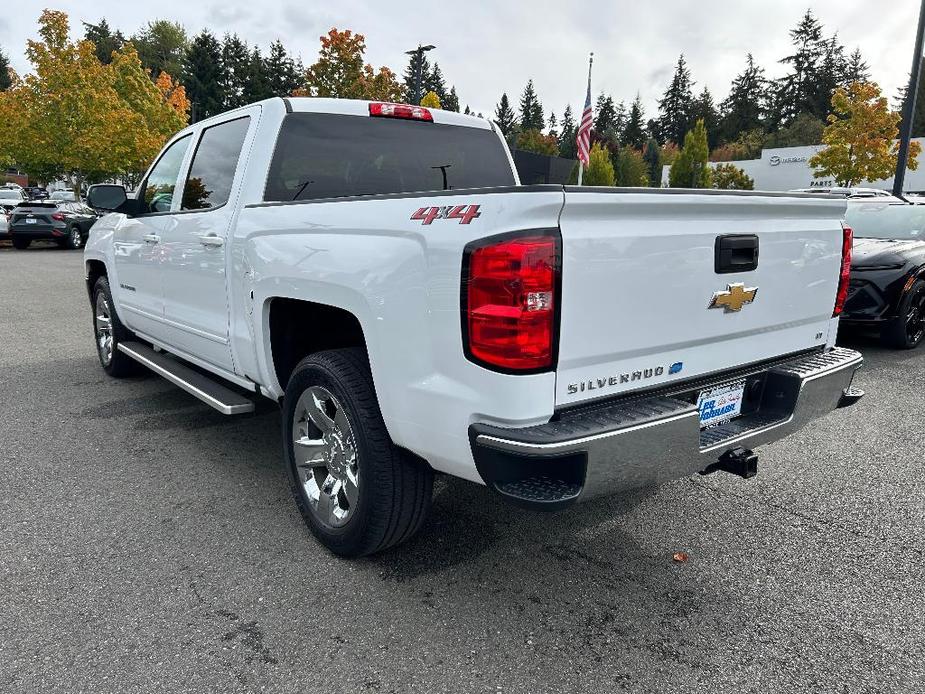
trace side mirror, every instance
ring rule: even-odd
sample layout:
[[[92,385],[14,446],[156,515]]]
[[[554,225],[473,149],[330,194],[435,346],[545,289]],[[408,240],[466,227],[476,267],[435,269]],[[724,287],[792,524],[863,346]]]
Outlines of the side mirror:
[[[109,184],[98,184],[90,187],[86,197],[86,201],[89,206],[95,210],[106,212],[119,212],[130,213],[130,207],[125,187],[121,185]]]

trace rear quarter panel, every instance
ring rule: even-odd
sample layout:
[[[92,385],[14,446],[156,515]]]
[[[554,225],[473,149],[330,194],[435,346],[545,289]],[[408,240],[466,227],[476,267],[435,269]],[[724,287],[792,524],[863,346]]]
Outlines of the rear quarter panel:
[[[467,361],[463,353],[460,308],[462,252],[468,241],[514,230],[556,227],[563,197],[561,187],[539,190],[524,188],[488,193],[476,191],[433,195],[391,196],[248,206],[242,210],[234,234],[233,305],[244,306],[251,319],[235,328],[237,360],[242,369],[267,386],[270,396],[281,397],[285,384],[277,383],[269,340],[269,308],[274,297],[302,299],[345,309],[357,317],[364,333],[377,394],[387,428],[395,442],[426,458],[435,469],[478,481],[467,437],[468,425],[475,420],[505,424],[530,424],[548,420],[553,413],[555,373],[517,376],[501,375]],[[480,216],[466,226],[457,220],[436,220],[428,226],[410,218],[419,207],[479,204]],[[246,344],[257,346],[247,354]]]

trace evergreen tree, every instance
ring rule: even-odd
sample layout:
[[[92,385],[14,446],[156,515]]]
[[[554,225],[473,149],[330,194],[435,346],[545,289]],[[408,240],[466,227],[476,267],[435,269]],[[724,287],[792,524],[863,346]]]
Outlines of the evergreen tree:
[[[516,117],[510,106],[509,100],[505,92],[503,93],[499,103],[496,107],[494,119],[505,138],[509,138],[514,133],[516,122]],[[468,116],[471,113],[468,104],[465,111]]]
[[[645,130],[645,116],[640,96],[638,92],[636,97],[632,103],[624,130],[622,139],[624,144],[640,151],[646,143],[647,136]]]
[[[107,64],[111,63],[113,52],[122,48],[126,40],[120,31],[112,32],[105,18],[102,18],[99,23],[95,25],[86,22],[82,22],[85,31],[84,35],[84,39],[94,43],[97,57],[102,64]]]
[[[692,117],[694,121],[703,121],[707,133],[708,145],[710,150],[714,149],[718,144],[719,140],[719,115],[715,106],[709,89],[705,86],[701,93],[695,100],[692,111]]]
[[[271,43],[269,55],[266,60],[266,71],[269,90],[275,96],[288,96],[302,84],[302,76],[305,70],[288,53],[279,39]]]
[[[764,147],[768,148],[802,146],[821,144],[825,124],[822,120],[808,113],[801,113],[788,125],[769,135],[764,142]]]
[[[622,142],[625,129],[627,124],[628,114],[625,103],[622,101],[616,104],[613,132],[610,138],[611,139],[616,142]]]
[[[583,179],[584,186],[613,186],[615,178],[614,168],[608,150],[599,142],[592,144],[589,154],[589,163]]]
[[[847,65],[844,49],[835,34],[828,40],[823,42],[823,51],[819,66],[813,86],[813,109],[811,113],[823,119],[829,114],[832,94],[837,87],[844,85]]]
[[[459,112],[459,100],[454,86],[452,86],[446,100],[442,102],[445,110],[456,112]]]
[[[693,82],[683,54],[680,54],[671,82],[662,99],[658,101],[659,108],[658,131],[660,138],[664,141],[670,141],[677,144],[683,141],[686,133],[691,127],[694,102],[692,90]]]
[[[520,120],[519,124],[522,131],[534,129],[537,130],[542,130],[545,124],[545,120],[543,112],[543,108],[536,95],[533,83],[531,78],[528,82],[520,98]]]
[[[613,159],[615,174],[615,180],[614,185],[627,187],[650,186],[646,161],[641,152],[630,147],[625,146],[620,148],[618,154]]]
[[[144,29],[132,36],[131,40],[137,51],[143,66],[151,70],[152,78],[157,78],[161,72],[166,72],[174,78],[178,78],[182,75],[184,62],[189,43],[187,35],[182,25],[166,20],[156,20],[149,23]]]
[[[573,159],[577,156],[576,152],[577,146],[576,142],[577,134],[577,128],[570,105],[567,105],[564,111],[560,126],[559,145],[559,156],[566,158]]]
[[[469,106],[467,105],[465,106],[464,115],[472,115],[472,113]]]
[[[222,46],[222,61],[224,68],[224,79],[223,90],[226,109],[238,108],[249,103],[245,98],[250,72],[251,55],[245,42],[236,34],[225,34]]]
[[[612,96],[601,93],[595,102],[593,128],[598,135],[616,139],[617,127],[617,110]]]
[[[556,116],[554,112],[550,112],[547,122],[547,130],[548,134],[555,138],[555,139],[558,144],[558,121]]]
[[[12,86],[11,67],[9,60],[4,51],[0,47],[0,91],[6,91]]]
[[[208,30],[204,30],[194,38],[186,52],[182,83],[186,90],[186,95],[191,104],[191,121],[200,120],[222,112],[225,101],[221,86],[226,83],[222,61],[221,43]]]
[[[403,74],[403,82],[405,89],[407,103],[417,103],[427,90],[425,84],[432,74],[429,62],[424,52],[410,54],[409,63]],[[420,68],[421,86],[421,92],[415,101],[414,97],[417,86],[418,71]]]
[[[266,68],[266,63],[258,47],[254,47],[250,54],[242,91],[241,99],[246,104],[269,98],[274,95],[269,86],[269,80]]]
[[[749,52],[745,69],[734,78],[729,95],[721,104],[720,139],[730,142],[736,140],[740,133],[757,129],[762,127],[767,105],[767,81],[764,76],[764,69],[755,65],[753,56]]]
[[[435,62],[432,71],[424,78],[424,92],[432,91],[436,93],[441,103],[444,104],[448,96],[445,81],[438,63]]]
[[[851,53],[845,66],[843,78],[843,86],[849,86],[856,81],[865,82],[870,81],[869,65],[863,58],[859,48],[855,48],[855,50]]]
[[[711,188],[711,170],[708,164],[709,151],[707,141],[706,129],[702,120],[698,120],[693,130],[686,133],[681,151],[673,163],[669,173],[669,185],[673,188]]]
[[[818,116],[817,81],[826,48],[822,33],[822,26],[809,8],[798,25],[789,32],[794,50],[793,54],[783,58],[778,62],[790,66],[790,73],[778,80],[775,86],[773,107],[771,116],[774,129],[790,123],[799,113],[809,113]]]
[[[655,138],[650,137],[647,141],[643,157],[646,164],[647,173],[650,187],[661,187],[662,175],[662,160],[661,149],[658,142]]]

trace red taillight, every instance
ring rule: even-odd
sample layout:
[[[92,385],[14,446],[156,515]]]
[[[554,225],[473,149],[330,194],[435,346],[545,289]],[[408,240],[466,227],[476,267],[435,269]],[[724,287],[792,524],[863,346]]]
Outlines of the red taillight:
[[[377,117],[386,117],[432,122],[434,121],[431,113],[427,108],[405,104],[385,103],[383,102],[369,103],[369,115]]]
[[[833,317],[837,317],[842,313],[847,297],[849,286],[853,239],[853,232],[851,228],[843,224],[842,260],[837,294],[833,313]]]
[[[468,249],[465,262],[463,319],[466,353],[474,361],[503,370],[520,372],[545,370],[553,367],[554,355],[559,265],[558,236],[530,235],[517,237]]]
[[[51,216],[52,219],[58,221],[63,221],[65,218],[63,214],[61,213],[53,213]]]

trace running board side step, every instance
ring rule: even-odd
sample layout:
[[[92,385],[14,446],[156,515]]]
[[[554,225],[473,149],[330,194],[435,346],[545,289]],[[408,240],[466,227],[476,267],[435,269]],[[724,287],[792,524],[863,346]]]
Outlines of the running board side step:
[[[253,412],[255,407],[252,401],[198,372],[142,343],[136,342],[119,342],[117,348],[123,353],[194,396],[203,402],[225,415],[233,415]]]

